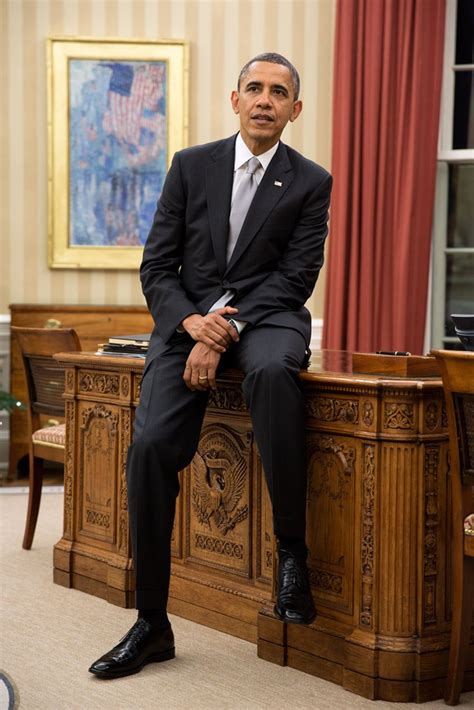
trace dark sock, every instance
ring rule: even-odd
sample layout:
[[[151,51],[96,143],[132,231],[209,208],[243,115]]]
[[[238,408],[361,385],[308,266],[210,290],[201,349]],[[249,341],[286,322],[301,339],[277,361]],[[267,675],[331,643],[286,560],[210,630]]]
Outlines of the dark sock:
[[[299,559],[306,560],[308,552],[306,545],[305,540],[300,538],[283,537],[279,537],[277,546],[279,555],[280,554],[280,550],[289,552]]]
[[[138,609],[138,618],[142,618],[144,619],[155,628],[168,628],[170,624],[166,610],[154,609]]]

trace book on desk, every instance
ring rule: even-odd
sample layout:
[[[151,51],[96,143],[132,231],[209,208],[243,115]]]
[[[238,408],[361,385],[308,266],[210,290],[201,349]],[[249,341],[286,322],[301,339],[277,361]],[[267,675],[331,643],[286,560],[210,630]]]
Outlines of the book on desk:
[[[95,354],[102,355],[124,357],[136,357],[145,359],[148,349],[151,335],[149,333],[145,334],[137,334],[118,336],[109,336],[108,343],[100,344]]]

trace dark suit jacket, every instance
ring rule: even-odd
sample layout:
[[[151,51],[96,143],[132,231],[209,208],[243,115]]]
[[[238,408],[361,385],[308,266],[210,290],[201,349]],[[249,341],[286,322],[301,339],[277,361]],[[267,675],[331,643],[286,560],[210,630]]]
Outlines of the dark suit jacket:
[[[205,313],[228,288],[236,292],[231,304],[240,310],[236,317],[253,325],[262,324],[291,327],[299,331],[309,344],[311,333],[311,317],[304,305],[312,292],[322,265],[332,179],[328,172],[281,142],[259,185],[230,261],[226,266],[226,249],[234,167],[235,141],[234,137],[183,150],[175,154],[167,176],[144,251],[141,274],[144,295],[156,325],[150,346],[149,359],[170,339],[183,319],[191,313]]]

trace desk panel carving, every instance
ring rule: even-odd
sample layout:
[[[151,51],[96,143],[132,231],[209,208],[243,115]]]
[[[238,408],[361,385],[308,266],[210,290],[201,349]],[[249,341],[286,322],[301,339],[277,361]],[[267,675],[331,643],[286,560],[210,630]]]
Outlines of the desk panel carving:
[[[318,421],[327,422],[335,422],[339,421],[351,424],[357,424],[359,420],[359,404],[357,400],[322,397],[317,397],[306,401],[306,407],[308,415]]]
[[[356,450],[351,439],[316,434],[312,432],[307,438],[308,462],[307,506],[307,536],[310,552],[308,560],[310,572],[310,580],[319,603],[329,608],[347,611],[352,608],[354,502],[353,490],[356,459]],[[325,524],[321,525],[320,520],[325,520]],[[333,534],[335,530],[339,531],[337,535]]]
[[[414,425],[414,405],[409,403],[391,402],[386,402],[384,409],[384,428],[389,429],[399,429],[406,430],[413,429]]]
[[[74,461],[74,455],[76,450],[75,443],[75,436],[76,408],[73,401],[68,400],[65,404],[66,434],[66,446],[64,472],[64,528],[63,537],[68,540],[72,540],[73,528],[73,487],[75,462]]]
[[[246,407],[243,394],[239,385],[232,387],[223,387],[216,390],[211,390],[209,398],[208,407],[210,409],[223,409],[228,411],[241,412],[246,412]]]
[[[120,390],[119,385],[120,380],[118,375],[100,374],[85,371],[85,372],[80,374],[79,383],[79,392],[95,393],[103,395],[111,395],[116,397],[119,393]]]
[[[117,502],[116,497],[116,472],[120,472],[118,443],[119,435],[119,411],[106,405],[83,406],[81,402],[80,410],[79,444],[79,464],[82,474],[78,478],[78,496],[81,501],[78,518],[77,539],[87,539],[90,535],[114,545],[117,528],[116,521]]]
[[[234,426],[232,430],[219,424],[212,424],[203,428],[198,449],[190,468],[190,493],[188,554],[190,560],[216,568],[224,567],[234,573],[243,574],[250,579],[250,543],[249,511],[252,504],[250,481],[252,466],[251,454],[252,436],[247,430],[240,435]]]
[[[123,408],[120,413],[120,430],[121,434],[120,445],[118,470],[120,479],[119,502],[119,522],[118,531],[119,539],[118,546],[119,554],[127,556],[128,554],[129,532],[128,503],[126,475],[126,462],[128,450],[131,440],[132,435],[131,430],[131,410]]]
[[[375,538],[375,494],[376,488],[375,446],[366,444],[363,448],[362,493],[361,513],[362,511],[361,530],[360,563],[361,571],[361,587],[360,596],[361,600],[360,623],[361,627],[369,629],[373,628],[372,608],[373,596],[375,549],[374,548]]]
[[[372,425],[374,417],[374,406],[370,400],[365,400],[363,406],[363,422],[367,428],[370,428]]]

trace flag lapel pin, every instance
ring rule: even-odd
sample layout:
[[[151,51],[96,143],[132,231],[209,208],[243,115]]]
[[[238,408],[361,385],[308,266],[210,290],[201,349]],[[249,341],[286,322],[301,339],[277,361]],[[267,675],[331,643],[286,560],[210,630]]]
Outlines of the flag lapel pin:
[[[278,187],[282,187],[282,182],[280,181],[274,181],[274,185]]]

